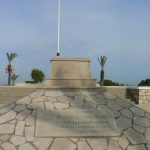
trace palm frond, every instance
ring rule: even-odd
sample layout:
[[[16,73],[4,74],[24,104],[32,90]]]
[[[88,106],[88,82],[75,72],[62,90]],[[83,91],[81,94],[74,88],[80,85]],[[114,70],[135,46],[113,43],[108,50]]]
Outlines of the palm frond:
[[[107,57],[105,56],[101,56],[101,66],[104,66],[107,60]]]
[[[12,74],[11,76],[11,80],[15,81],[19,76],[20,75]]]
[[[17,54],[15,53],[10,53],[10,63],[16,56],[17,58]]]
[[[7,58],[9,62],[10,63],[15,57],[19,56],[15,53],[8,53],[7,51],[6,56],[7,54]]]
[[[102,68],[103,69],[105,64],[107,60],[107,57],[105,56],[100,56],[102,57],[98,57],[98,62],[99,60],[100,65]]]
[[[7,51],[6,55],[9,62],[9,53]]]

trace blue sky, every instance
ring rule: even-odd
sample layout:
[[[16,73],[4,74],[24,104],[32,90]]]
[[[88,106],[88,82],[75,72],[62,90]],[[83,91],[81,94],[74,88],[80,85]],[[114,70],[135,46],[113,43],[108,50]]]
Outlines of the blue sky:
[[[150,58],[149,60],[150,52],[150,1],[148,0],[61,0],[61,56],[68,57],[87,57],[92,59],[91,68],[93,78],[97,78],[99,81],[99,73],[100,69],[97,57],[105,54],[108,58],[105,68],[105,74],[106,78],[119,82],[129,84],[137,84],[141,79],[150,78]],[[50,70],[50,58],[56,55],[57,43],[57,0],[0,0],[0,83],[2,84],[7,83],[7,76],[5,72],[5,68],[7,64],[6,52],[16,52],[18,56],[13,63],[16,69],[16,74],[20,75],[18,82],[28,80],[30,80],[30,73],[33,68],[38,68],[44,71],[46,78],[49,78]]]

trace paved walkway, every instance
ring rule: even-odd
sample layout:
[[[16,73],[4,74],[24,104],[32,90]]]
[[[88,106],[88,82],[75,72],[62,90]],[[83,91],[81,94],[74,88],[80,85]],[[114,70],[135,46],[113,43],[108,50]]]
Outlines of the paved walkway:
[[[150,150],[150,113],[146,112],[135,106],[105,91],[101,90],[92,90],[88,91],[84,90],[73,91],[51,90],[37,90],[27,96],[0,109],[0,150]],[[47,124],[47,118],[49,119],[53,112],[58,110],[59,111],[74,110],[79,109],[84,111],[89,110],[94,110],[98,111],[100,108],[104,108],[113,114],[114,120],[113,124],[118,126],[121,134],[110,137],[108,133],[104,136],[90,138],[88,137],[73,137],[73,136],[60,138],[57,136],[53,136],[48,132],[47,136],[43,136],[49,131],[49,124]],[[40,112],[44,112],[42,111],[47,112],[43,119],[39,117]],[[45,123],[45,127],[39,128],[39,124],[43,124],[41,123]],[[52,126],[58,125],[57,122],[50,122]],[[69,118],[69,113],[67,118],[71,119],[73,118]],[[104,135],[105,133],[103,130],[102,132]]]

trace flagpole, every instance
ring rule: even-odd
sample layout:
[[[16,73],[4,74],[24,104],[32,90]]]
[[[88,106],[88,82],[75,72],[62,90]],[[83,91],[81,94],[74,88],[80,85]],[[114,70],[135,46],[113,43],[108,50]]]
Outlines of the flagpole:
[[[58,0],[58,17],[57,20],[58,18],[57,24],[58,22],[57,31],[57,56],[60,56],[60,0]]]

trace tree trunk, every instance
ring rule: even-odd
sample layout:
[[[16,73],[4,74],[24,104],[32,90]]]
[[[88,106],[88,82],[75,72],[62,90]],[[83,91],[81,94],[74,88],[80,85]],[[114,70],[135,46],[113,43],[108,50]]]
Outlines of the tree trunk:
[[[101,70],[100,81],[101,86],[105,85],[104,84],[104,70]]]
[[[8,86],[12,85],[11,84],[11,74],[12,73],[8,72]]]

